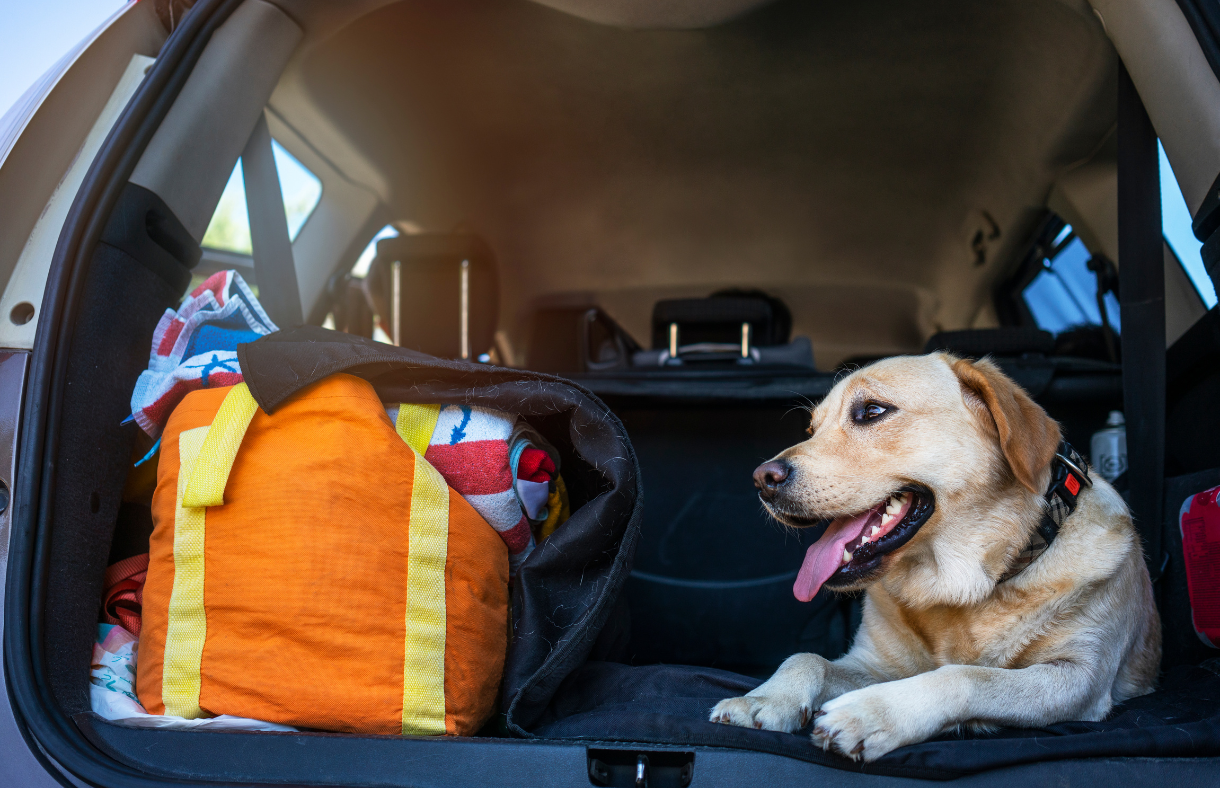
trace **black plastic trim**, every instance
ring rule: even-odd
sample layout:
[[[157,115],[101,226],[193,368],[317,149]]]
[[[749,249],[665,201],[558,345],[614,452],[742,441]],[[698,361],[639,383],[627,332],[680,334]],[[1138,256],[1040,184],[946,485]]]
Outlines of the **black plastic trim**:
[[[142,186],[129,182],[123,189],[102,232],[101,241],[126,253],[182,293],[191,280],[191,271],[201,259],[202,250],[174,213],[157,194]]]
[[[995,290],[994,305],[1001,324],[1005,326],[1037,328],[1037,324],[1023,297],[1023,292],[1042,269],[1042,260],[1051,255],[1054,240],[1067,223],[1052,211],[1046,210],[1038,221],[1028,243],[1027,250],[1012,276]]]
[[[188,732],[131,728],[88,715],[78,715],[82,728],[101,751],[169,780],[188,779],[204,770],[234,783],[251,783],[276,775],[278,784],[305,784],[421,788],[425,786],[484,785],[531,788],[536,785],[590,787],[587,758],[591,755],[650,753],[694,754],[696,778],[692,785],[811,785],[862,788],[869,786],[978,786],[1023,788],[1052,783],[1092,785],[1121,773],[1124,788],[1142,785],[1159,786],[1179,780],[1184,785],[1212,784],[1220,772],[1220,758],[1120,758],[1060,760],[1018,765],[954,777],[929,770],[923,778],[885,774],[885,768],[863,764],[844,770],[772,752],[719,747],[589,739],[405,739],[398,737],[355,737],[341,734]],[[287,771],[276,767],[289,761]]]
[[[1220,174],[1217,174],[1192,222],[1192,229],[1196,238],[1203,243],[1202,256],[1205,267],[1214,284],[1220,290],[1220,233]],[[1220,80],[1220,5],[1213,0],[1177,0],[1178,5],[1189,25],[1204,55],[1216,76]]]
[[[1177,0],[1177,4],[1185,17],[1214,73],[1220,78],[1220,6],[1212,0]]]

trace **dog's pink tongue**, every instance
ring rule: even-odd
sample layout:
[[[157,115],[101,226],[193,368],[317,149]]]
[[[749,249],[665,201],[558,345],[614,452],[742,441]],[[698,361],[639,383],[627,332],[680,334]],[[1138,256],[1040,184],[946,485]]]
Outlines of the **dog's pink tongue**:
[[[839,568],[845,545],[858,537],[876,511],[869,510],[861,514],[837,518],[831,522],[823,536],[808,549],[794,585],[793,591],[796,598],[803,602],[811,601],[829,577]]]

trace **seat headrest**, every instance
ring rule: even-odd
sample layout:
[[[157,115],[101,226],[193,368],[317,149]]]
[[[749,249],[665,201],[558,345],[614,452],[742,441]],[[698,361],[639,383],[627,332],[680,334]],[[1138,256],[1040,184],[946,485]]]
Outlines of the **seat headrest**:
[[[750,323],[751,344],[758,346],[787,345],[791,328],[791,315],[784,302],[757,290],[723,290],[704,298],[660,300],[655,304],[652,317],[652,343],[654,350],[668,347],[670,324],[679,324],[683,345],[702,342],[719,342],[734,343],[740,341],[740,328],[743,323]]]
[[[469,358],[473,360],[493,346],[499,311],[498,274],[494,256],[488,245],[477,235],[428,233],[405,235],[381,240],[365,281],[365,288],[383,329],[389,336],[394,337],[392,297],[394,264],[399,263],[400,345],[442,358],[462,358],[462,309],[463,277],[466,283],[467,307],[466,311]]]

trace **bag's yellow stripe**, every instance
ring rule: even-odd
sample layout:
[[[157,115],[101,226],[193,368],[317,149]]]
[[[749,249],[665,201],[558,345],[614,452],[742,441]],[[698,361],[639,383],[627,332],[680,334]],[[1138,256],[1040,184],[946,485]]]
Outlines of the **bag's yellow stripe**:
[[[401,404],[395,429],[415,454],[412,496],[408,529],[408,559],[405,621],[402,735],[432,735],[445,733],[445,699],[444,695],[446,627],[445,573],[449,514],[449,492],[446,481],[423,457],[439,416],[439,405]]]
[[[166,714],[192,719],[204,716],[199,704],[201,679],[200,669],[206,631],[206,619],[204,609],[204,550],[205,508],[183,506],[185,492],[208,434],[208,427],[200,427],[182,432],[179,437],[179,455],[180,459],[174,527],[174,579],[168,610],[168,621],[164,654],[162,696]]]
[[[207,433],[194,470],[188,477],[189,481],[182,497],[182,505],[188,507],[220,506],[224,504],[223,496],[229,475],[247,429],[258,407],[244,382],[232,387],[223,401]]]
[[[441,406],[437,404],[401,404],[398,413],[396,428],[399,434],[415,452],[421,455],[425,455],[439,417]]]

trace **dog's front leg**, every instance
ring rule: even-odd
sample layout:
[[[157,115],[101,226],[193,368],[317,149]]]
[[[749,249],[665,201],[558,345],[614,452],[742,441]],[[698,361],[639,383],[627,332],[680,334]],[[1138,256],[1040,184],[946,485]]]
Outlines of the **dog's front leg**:
[[[1065,660],[1018,669],[1006,669],[951,664],[920,675],[850,691],[822,704],[812,735],[814,743],[857,760],[871,761],[901,746],[921,742],[961,724],[974,721],[1008,726],[1035,727],[1072,719],[1100,719],[1110,708],[1109,692],[1093,674],[1076,663]]]
[[[769,730],[793,732],[807,725],[815,710],[827,700],[877,681],[851,654],[833,662],[815,654],[804,653],[790,656],[771,678],[743,697],[727,699],[717,704],[710,715],[711,721]]]

